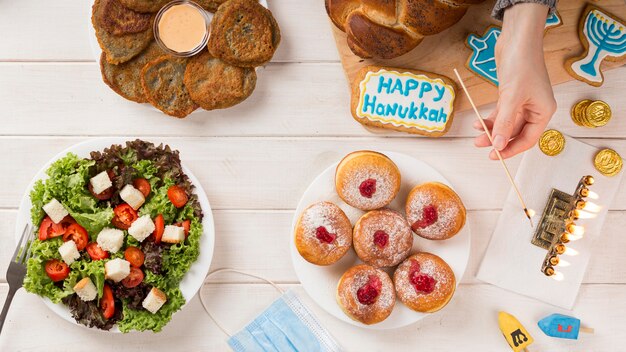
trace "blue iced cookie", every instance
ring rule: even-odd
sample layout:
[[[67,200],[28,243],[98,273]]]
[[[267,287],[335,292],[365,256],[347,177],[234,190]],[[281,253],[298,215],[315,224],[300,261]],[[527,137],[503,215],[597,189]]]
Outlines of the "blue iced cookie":
[[[436,137],[444,135],[451,126],[455,110],[454,105],[456,96],[455,92],[456,86],[450,78],[433,73],[410,69],[373,66],[368,66],[363,68],[358,72],[352,85],[351,109],[353,117],[359,122],[365,125]]]
[[[579,23],[579,36],[585,49],[584,53],[580,56],[572,58],[566,61],[565,67],[572,76],[593,86],[601,86],[604,79],[600,67],[603,60],[616,61],[621,61],[626,59],[626,22],[604,10],[592,5],[587,5]]]
[[[472,51],[472,53],[467,63],[468,68],[472,71],[496,86],[499,84],[497,76],[495,56],[495,46],[498,38],[501,33],[500,27],[490,26],[482,37],[472,33],[467,37],[466,44]]]
[[[496,69],[495,54],[495,47],[497,39],[501,33],[501,28],[496,26],[490,26],[482,36],[473,33],[468,36],[466,40],[466,45],[473,51],[467,63],[467,67],[472,71],[489,82],[497,86],[499,85]],[[545,28],[546,31],[552,28],[559,27],[562,23],[562,19],[556,11],[547,17]]]

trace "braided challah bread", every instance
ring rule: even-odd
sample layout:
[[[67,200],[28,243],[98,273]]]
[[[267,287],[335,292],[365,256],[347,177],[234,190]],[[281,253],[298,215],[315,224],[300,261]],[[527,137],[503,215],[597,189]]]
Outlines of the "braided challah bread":
[[[436,34],[450,27],[461,19],[470,5],[479,3],[485,0],[325,0],[327,13],[336,26],[347,34],[347,43],[350,49],[357,55],[363,58],[372,58],[391,59],[407,53],[418,45],[425,36]]]

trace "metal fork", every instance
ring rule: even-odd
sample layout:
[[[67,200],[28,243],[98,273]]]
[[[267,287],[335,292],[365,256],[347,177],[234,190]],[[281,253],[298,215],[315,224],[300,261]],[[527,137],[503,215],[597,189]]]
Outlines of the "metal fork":
[[[6,275],[9,286],[9,291],[1,314],[0,315],[0,333],[1,333],[10,305],[17,290],[22,287],[24,278],[27,271],[26,264],[31,255],[31,245],[34,232],[32,227],[27,224],[24,229],[20,240],[11,261]]]

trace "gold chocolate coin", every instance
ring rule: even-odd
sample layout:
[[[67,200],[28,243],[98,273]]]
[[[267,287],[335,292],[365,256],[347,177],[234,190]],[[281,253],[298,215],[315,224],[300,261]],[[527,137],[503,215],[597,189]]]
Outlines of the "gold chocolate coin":
[[[541,137],[539,141],[539,147],[543,153],[549,156],[555,156],[561,153],[564,148],[565,144],[565,138],[560,132],[553,129],[551,129],[544,132]]]
[[[592,101],[584,110],[584,114],[586,121],[595,127],[600,127],[606,125],[609,121],[612,115],[609,105],[602,101]]]
[[[597,170],[601,173],[606,176],[614,176],[618,174],[621,170],[623,166],[623,162],[621,157],[616,151],[607,148],[602,150],[597,153],[594,159],[594,165]]]
[[[586,107],[590,105],[592,101],[588,99],[586,99],[579,102],[572,107],[571,113],[571,117],[574,123],[579,126],[586,127],[594,127],[586,122],[586,119],[584,115]]]

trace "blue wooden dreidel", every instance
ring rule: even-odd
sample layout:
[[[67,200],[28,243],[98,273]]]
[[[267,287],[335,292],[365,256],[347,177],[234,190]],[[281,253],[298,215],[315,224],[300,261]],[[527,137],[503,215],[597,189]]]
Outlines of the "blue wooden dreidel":
[[[573,317],[554,313],[540,320],[538,323],[539,328],[547,335],[553,337],[569,339],[578,339],[579,332],[593,333],[593,328],[580,327],[580,320]]]

